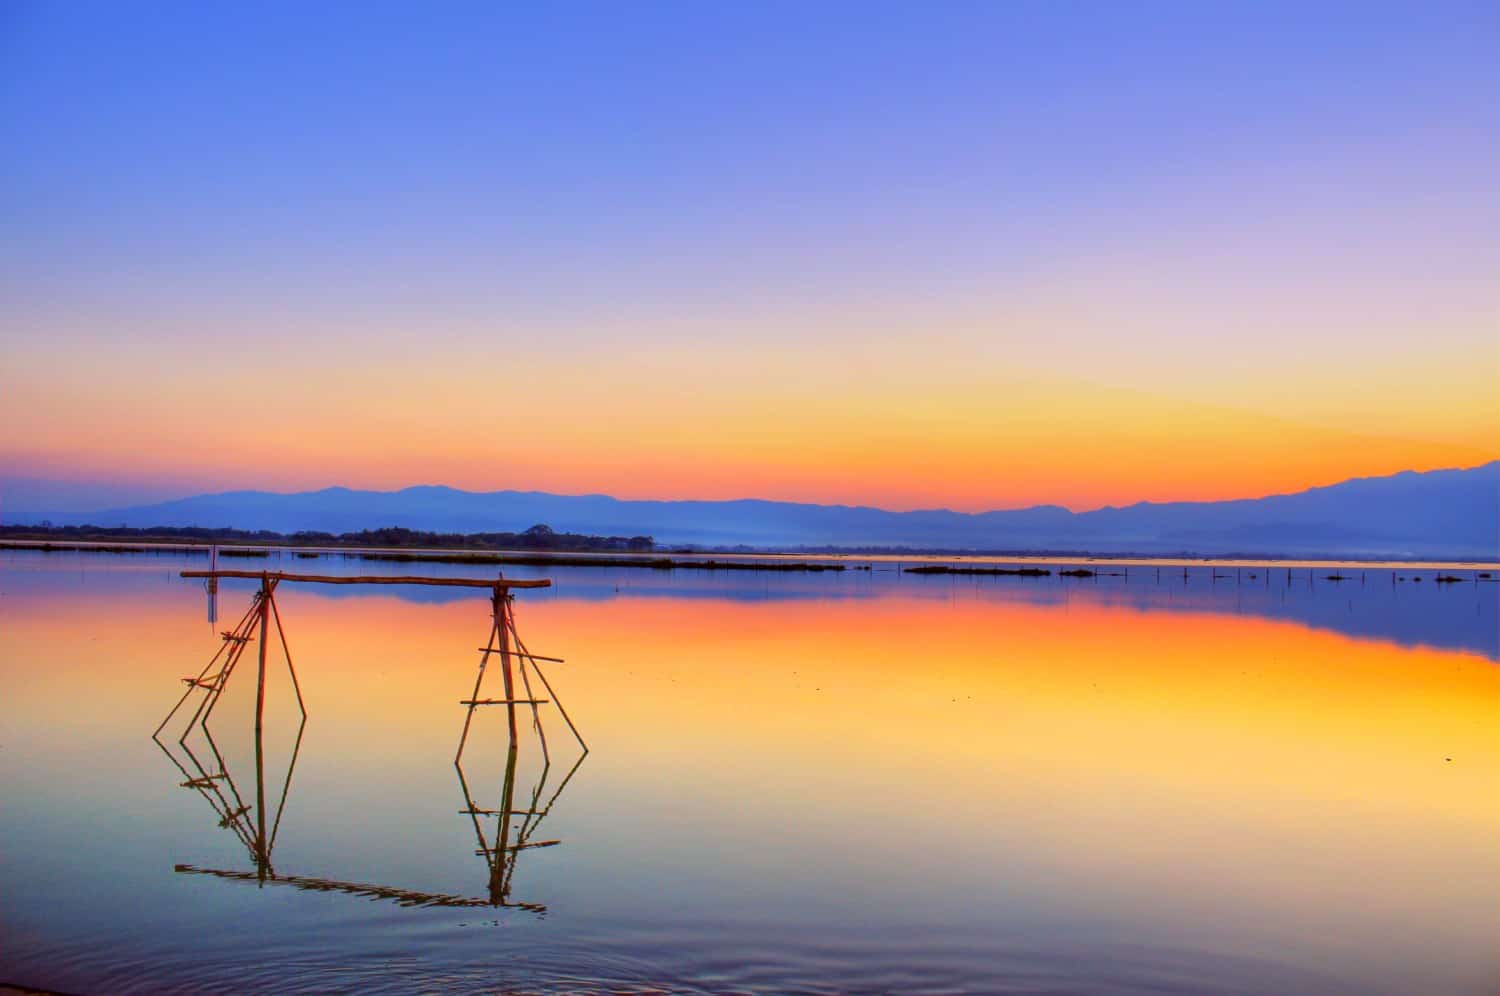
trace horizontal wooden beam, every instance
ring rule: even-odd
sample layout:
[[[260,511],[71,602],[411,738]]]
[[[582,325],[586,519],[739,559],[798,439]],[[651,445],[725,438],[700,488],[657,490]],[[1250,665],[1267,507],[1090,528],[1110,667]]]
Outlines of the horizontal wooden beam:
[[[334,584],[398,584],[495,589],[529,589],[551,587],[551,579],[508,579],[446,578],[411,576],[335,576],[235,570],[213,570],[209,571],[181,571],[180,576],[184,578],[241,578],[280,581]]]
[[[508,649],[480,647],[476,649],[485,654],[499,654],[508,653],[513,656],[523,657],[533,660],[547,661],[553,663],[565,663],[564,659],[540,655],[512,648]]]
[[[500,848],[486,848],[476,849],[474,853],[479,856],[486,856],[500,852],[512,852],[526,849],[550,847],[559,845],[563,842],[558,839],[524,843]]]
[[[509,699],[492,699],[460,700],[459,704],[472,706],[506,704],[524,704],[533,705],[548,704],[549,700],[545,699],[530,699],[513,698]]]

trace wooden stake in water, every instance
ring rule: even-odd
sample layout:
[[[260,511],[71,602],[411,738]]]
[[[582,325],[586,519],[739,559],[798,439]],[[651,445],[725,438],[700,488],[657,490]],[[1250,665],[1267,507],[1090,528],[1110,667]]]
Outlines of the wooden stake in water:
[[[272,586],[268,577],[263,575],[259,611],[260,629],[255,727],[256,772],[257,782],[257,864],[259,877],[263,882],[267,868],[264,776],[263,714],[264,710],[268,627]]]
[[[496,585],[492,600],[495,622],[498,632],[501,663],[510,737],[513,744],[517,741],[516,707],[513,685],[510,644],[510,624],[508,618],[508,594],[501,586]]]

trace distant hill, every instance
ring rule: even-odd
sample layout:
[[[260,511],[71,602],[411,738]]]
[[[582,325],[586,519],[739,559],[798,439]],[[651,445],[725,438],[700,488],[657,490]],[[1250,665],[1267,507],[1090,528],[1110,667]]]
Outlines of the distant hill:
[[[244,490],[54,519],[108,526],[228,526],[284,532],[315,530],[338,533],[388,526],[461,533],[518,530],[543,522],[560,531],[608,535],[653,535],[660,545],[902,547],[954,550],[1051,550],[1217,554],[1240,553],[1311,555],[1495,558],[1500,552],[1500,460],[1477,467],[1358,479],[1287,495],[1217,502],[1142,503],[1075,513],[1053,505],[973,514],[941,510],[895,512],[874,508],[755,500],[715,501],[626,501],[602,495],[567,496],[525,491],[468,492],[441,486],[419,486],[392,492],[360,491],[337,487],[291,495]]]

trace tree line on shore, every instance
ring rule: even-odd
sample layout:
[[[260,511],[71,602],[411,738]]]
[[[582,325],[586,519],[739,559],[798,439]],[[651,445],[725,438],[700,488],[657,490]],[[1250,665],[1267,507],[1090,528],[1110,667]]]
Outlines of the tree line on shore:
[[[524,549],[570,551],[613,551],[648,552],[656,549],[653,536],[600,536],[556,531],[542,523],[520,532],[443,533],[392,527],[338,533],[308,530],[285,534],[268,530],[244,530],[225,527],[108,527],[93,525],[54,526],[45,522],[40,525],[0,525],[0,538],[33,540],[171,542],[306,546],[329,546],[451,549]]]

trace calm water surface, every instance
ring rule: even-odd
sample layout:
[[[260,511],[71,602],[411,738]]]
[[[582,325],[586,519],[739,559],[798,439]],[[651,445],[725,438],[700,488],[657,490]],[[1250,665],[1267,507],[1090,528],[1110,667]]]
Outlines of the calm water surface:
[[[225,583],[212,626],[201,584],[176,577],[203,558],[0,552],[0,979],[76,992],[357,990],[1482,993],[1500,989],[1500,674],[1495,583],[1433,584],[1433,571],[1374,571],[1337,583],[1304,571],[1211,579],[1212,569],[1079,579],[913,577],[890,568],[812,576],[615,569],[508,570],[508,576],[552,576],[554,589],[516,593],[516,621],[531,650],[568,659],[544,672],[591,748],[584,757],[552,705],[540,710],[550,766],[526,710],[510,780],[504,707],[476,710],[461,782],[453,761],[490,618],[484,594],[454,589],[284,587],[276,594],[309,716],[298,745],[296,699],[282,669],[270,668],[261,784],[255,776],[253,659],[237,670],[211,720],[232,818],[194,788],[150,734],[250,603],[253,583]],[[524,839],[495,877],[487,855],[499,818],[467,814],[468,808],[546,811]],[[483,567],[378,564],[328,557],[264,562],[270,569],[485,575]],[[261,788],[275,839],[264,883],[253,854]]]

